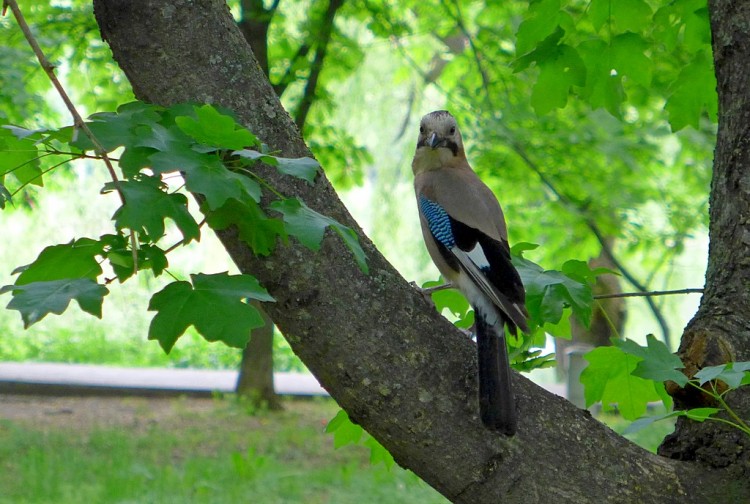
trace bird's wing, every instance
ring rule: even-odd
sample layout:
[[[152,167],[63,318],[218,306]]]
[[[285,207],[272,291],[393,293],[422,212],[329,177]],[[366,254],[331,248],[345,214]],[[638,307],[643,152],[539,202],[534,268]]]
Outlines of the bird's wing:
[[[418,197],[420,211],[429,232],[445,262],[452,268],[468,275],[474,285],[496,306],[506,315],[510,322],[524,331],[528,331],[524,303],[525,295],[520,277],[512,264],[507,241],[496,239],[456,219],[441,205],[423,194]]]

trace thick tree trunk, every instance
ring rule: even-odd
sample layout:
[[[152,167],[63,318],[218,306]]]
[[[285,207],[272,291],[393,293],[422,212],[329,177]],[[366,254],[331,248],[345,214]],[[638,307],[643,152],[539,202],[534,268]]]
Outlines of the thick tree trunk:
[[[715,67],[719,100],[719,123],[710,198],[709,256],[704,294],[698,311],[685,330],[679,352],[690,376],[702,367],[734,361],[750,361],[750,3],[745,0],[714,0],[709,2]],[[674,434],[668,437],[660,448],[659,453],[674,458],[699,461],[715,467],[734,467],[739,477],[750,478],[750,438],[737,430],[715,422],[696,423],[681,420]],[[685,408],[709,405],[708,397],[694,390],[671,390],[675,398],[677,407]],[[728,402],[743,419],[750,419],[750,390],[746,387],[729,395]]]
[[[429,306],[387,262],[360,231],[323,175],[313,187],[262,167],[263,176],[285,194],[300,196],[311,207],[357,229],[368,259],[370,274],[363,274],[337,236],[327,236],[319,253],[297,245],[281,246],[270,258],[256,259],[231,229],[219,236],[241,271],[256,275],[277,300],[266,309],[300,357],[342,407],[390,451],[398,463],[409,468],[451,500],[465,503],[607,502],[630,503],[714,503],[741,502],[748,497],[748,480],[732,479],[730,471],[655,456],[625,440],[565,400],[548,393],[516,373],[514,379],[521,421],[516,437],[508,438],[485,430],[479,420],[476,397],[476,360],[473,344]],[[256,135],[287,157],[310,155],[293,122],[285,112],[221,0],[95,0],[95,11],[100,28],[140,99],[165,105],[186,101],[217,103],[232,109]]]

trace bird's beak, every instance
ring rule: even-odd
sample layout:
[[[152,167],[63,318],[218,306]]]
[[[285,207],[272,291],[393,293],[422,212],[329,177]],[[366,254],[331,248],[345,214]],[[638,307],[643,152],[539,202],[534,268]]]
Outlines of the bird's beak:
[[[427,141],[427,145],[433,149],[435,149],[438,145],[440,141],[438,137],[436,132],[433,132],[430,136]]]

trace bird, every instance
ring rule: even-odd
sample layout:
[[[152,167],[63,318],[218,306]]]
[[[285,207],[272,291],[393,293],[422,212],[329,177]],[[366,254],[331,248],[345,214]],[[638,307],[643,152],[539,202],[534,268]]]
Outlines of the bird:
[[[528,334],[528,313],[525,306],[525,291],[520,275],[512,263],[504,216],[496,196],[474,171],[467,160],[462,138],[455,118],[446,109],[427,113],[421,120],[416,150],[412,163],[414,185],[423,237],[430,256],[445,280],[464,294],[474,311],[478,361],[479,402],[480,418],[486,428],[512,437],[517,431],[517,415],[504,327],[513,335],[519,329]]]

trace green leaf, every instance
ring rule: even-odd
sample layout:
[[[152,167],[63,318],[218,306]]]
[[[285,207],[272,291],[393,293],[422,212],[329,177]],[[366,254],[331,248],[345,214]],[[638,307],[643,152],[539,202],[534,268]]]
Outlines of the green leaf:
[[[531,103],[537,115],[543,115],[556,108],[562,108],[566,106],[570,90],[574,86],[583,87],[586,82],[586,67],[577,50],[567,44],[552,45],[551,41],[561,36],[559,28],[557,33],[549,37],[534,51],[518,61],[517,70],[523,69],[530,61],[536,62],[540,72],[531,94]]]
[[[290,158],[278,157],[262,153],[255,150],[243,149],[232,153],[246,159],[262,162],[271,166],[275,166],[280,173],[302,179],[312,185],[321,165],[314,159],[308,157],[296,158]]]
[[[256,255],[263,256],[270,254],[274,248],[278,237],[285,241],[287,236],[283,220],[275,218],[269,218],[253,199],[242,202],[235,199],[229,199],[219,208],[212,211],[202,208],[207,218],[206,222],[213,230],[222,230],[234,225],[238,227],[240,239],[250,246]]]
[[[510,252],[512,256],[516,256],[519,258],[523,258],[523,252],[537,249],[540,245],[526,242],[518,242],[510,248]]]
[[[84,278],[94,280],[103,273],[96,256],[102,254],[104,243],[88,238],[81,238],[68,243],[46,247],[32,263],[18,268],[12,273],[20,273],[15,285],[21,285],[38,282],[67,279]]]
[[[638,32],[642,30],[651,20],[653,14],[648,4],[643,0],[592,0],[589,6],[589,16],[594,27],[598,31],[606,24],[610,27],[618,32],[623,32],[627,31]]]
[[[351,422],[347,413],[342,408],[326,426],[326,432],[334,435],[334,447],[339,448],[346,445],[358,443],[364,432],[362,427]]]
[[[116,235],[103,235],[101,238],[102,242],[106,244],[107,249],[104,253],[115,273],[118,279],[121,283],[134,275],[133,260],[133,256],[128,238],[120,234]],[[163,250],[156,246],[145,243],[140,244],[137,252],[138,270],[151,269],[155,277],[158,276],[165,270],[168,265],[168,260]]]
[[[53,281],[38,281],[21,285],[6,285],[0,289],[0,293],[12,292],[13,298],[7,306],[8,309],[18,310],[21,314],[25,328],[41,320],[49,313],[60,314],[66,310],[71,300],[75,299],[82,310],[101,319],[103,296],[108,293],[108,289],[89,278],[67,278]]]
[[[673,133],[689,125],[698,130],[700,117],[705,109],[711,121],[716,122],[718,111],[718,96],[716,90],[716,82],[712,62],[708,56],[702,53],[689,64],[682,69],[678,78],[672,86],[673,91],[665,105],[665,109],[668,113],[671,126]]]
[[[195,117],[189,116],[175,116],[175,123],[182,131],[202,144],[223,149],[241,149],[258,145],[259,141],[252,133],[237,123],[233,117],[221,113],[211,105],[193,106]]]
[[[715,366],[711,366],[703,368],[694,375],[694,378],[699,380],[699,385],[702,385],[711,380],[720,380],[726,383],[730,388],[735,389],[741,386],[746,377],[746,373],[750,367],[750,363],[746,362],[736,362]]]
[[[30,184],[43,186],[42,173],[38,160],[39,152],[38,148],[34,141],[27,136],[19,138],[13,133],[18,129],[3,124],[0,128],[0,183],[4,182],[5,175],[11,174],[18,180],[21,185]]]
[[[647,87],[651,85],[652,77],[653,62],[646,54],[650,46],[641,36],[634,33],[625,33],[612,38],[610,45],[610,50],[612,61],[612,65],[618,74],[628,77],[641,86]]]
[[[593,39],[582,42],[578,47],[579,52],[586,65],[587,71],[586,82],[581,94],[589,103],[592,108],[598,108],[602,107],[615,117],[620,117],[620,107],[625,98],[622,82],[622,76],[613,74],[613,64],[610,45],[599,39]]]
[[[247,176],[230,171],[215,157],[211,159],[205,159],[203,163],[198,163],[190,165],[183,165],[186,187],[192,192],[203,194],[206,198],[209,208],[214,210],[220,207],[230,199],[245,201],[249,199],[259,202],[261,195],[261,189],[257,182]]]
[[[527,53],[536,47],[536,45],[550,35],[557,29],[560,13],[560,0],[542,0],[530,3],[528,13],[519,26],[516,35],[516,53],[522,55]]]
[[[658,421],[679,416],[685,416],[685,411],[671,411],[663,414],[645,417],[636,420],[623,430],[623,434],[626,435],[632,434],[641,430]]]
[[[118,229],[128,228],[140,233],[144,233],[153,242],[157,241],[165,234],[165,225],[164,220],[168,218],[174,221],[183,236],[185,243],[200,237],[200,230],[198,225],[187,209],[188,201],[185,195],[177,193],[167,194],[165,186],[159,177],[140,176],[139,178],[119,182],[119,188],[125,196],[125,202],[115,213],[113,217]],[[115,184],[111,182],[104,185],[103,193],[115,190]]]
[[[579,260],[568,260],[562,265],[561,270],[566,276],[583,284],[592,286],[596,284],[598,276],[605,274],[611,274],[619,276],[618,272],[605,268],[596,268],[592,269],[587,262]]]
[[[356,233],[350,228],[329,217],[323,215],[309,208],[302,202],[294,198],[274,201],[269,207],[281,213],[286,225],[286,231],[297,238],[303,245],[313,250],[319,250],[326,228],[329,227],[341,237],[347,247],[351,250],[358,265],[363,272],[367,274],[368,270],[365,254],[359,243]]]
[[[712,416],[722,410],[718,408],[705,407],[703,408],[696,408],[685,411],[685,416],[694,421],[701,422],[708,420]]]
[[[371,465],[375,465],[379,463],[383,463],[387,469],[391,469],[395,463],[394,459],[390,452],[378,442],[375,438],[368,434],[368,436],[362,444],[370,449],[370,461]]]
[[[312,185],[320,167],[319,163],[314,159],[307,157],[295,158],[273,157],[276,161],[276,166],[279,172],[305,180]]]
[[[659,382],[670,380],[675,382],[683,388],[687,383],[689,379],[679,370],[685,368],[679,357],[669,351],[665,344],[658,340],[650,333],[647,337],[647,348],[641,347],[630,340],[625,341],[614,339],[613,343],[622,350],[643,359],[637,365],[633,373],[634,375],[642,378]]]
[[[138,101],[119,106],[116,112],[97,113],[90,116],[86,124],[97,140],[108,153],[121,146],[132,144],[135,128],[144,124],[153,127],[160,118],[159,112],[161,108],[157,106]],[[82,150],[95,150],[95,146],[89,137],[81,131],[77,130],[70,144]]]
[[[526,289],[526,304],[532,318],[536,320],[540,327],[547,323],[556,324],[560,322],[564,308],[570,307],[573,313],[580,321],[586,325],[590,324],[593,300],[593,296],[590,285],[574,280],[560,271],[550,270],[544,270],[538,265],[526,259],[514,257],[513,262],[519,272]]]
[[[207,341],[221,341],[229,346],[244,348],[249,340],[251,330],[264,324],[263,318],[253,306],[243,302],[244,297],[264,301],[273,301],[272,297],[262,288],[254,277],[247,275],[229,275],[221,273],[210,275],[199,274],[191,275],[192,283],[181,281],[171,283],[152,297],[147,310],[158,312],[152,320],[149,330],[149,339],[157,340],[165,351],[169,353],[178,339],[191,324]]]
[[[584,387],[584,391],[587,407],[600,400],[605,410],[616,404],[618,409],[625,419],[634,420],[645,413],[648,403],[662,399],[656,388],[663,388],[663,384],[631,375],[640,359],[633,355],[627,354],[617,347],[598,347],[590,352],[584,357],[590,364],[582,371],[580,380]]]

